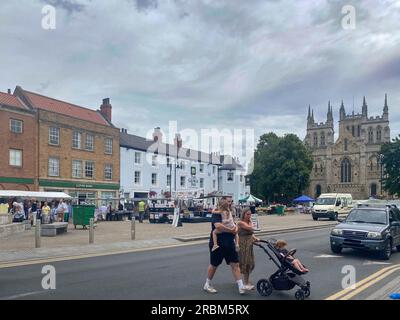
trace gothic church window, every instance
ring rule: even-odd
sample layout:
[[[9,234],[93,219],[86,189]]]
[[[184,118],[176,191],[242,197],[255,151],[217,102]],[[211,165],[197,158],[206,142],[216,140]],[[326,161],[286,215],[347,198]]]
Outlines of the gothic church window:
[[[348,138],[344,139],[344,151],[348,151],[348,139],[346,139]]]
[[[314,146],[318,146],[318,138],[317,133],[314,133],[313,137],[314,145]]]
[[[346,158],[342,161],[341,166],[341,182],[344,183],[350,183],[351,181],[351,170],[352,170],[350,161]]]
[[[321,134],[321,146],[325,146],[325,134],[323,131]]]
[[[376,139],[379,143],[381,141],[382,137],[382,132],[381,127],[378,127],[377,130],[376,135]]]
[[[368,133],[368,141],[369,143],[373,143],[373,132],[372,128],[369,128]]]

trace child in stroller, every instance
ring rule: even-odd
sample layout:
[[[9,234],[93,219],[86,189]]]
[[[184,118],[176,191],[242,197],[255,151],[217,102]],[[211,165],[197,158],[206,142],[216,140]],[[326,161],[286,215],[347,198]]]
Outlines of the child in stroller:
[[[282,252],[277,249],[277,242],[274,238],[270,240],[260,240],[253,244],[259,247],[268,255],[270,260],[277,266],[278,270],[268,277],[263,279],[260,279],[257,284],[257,290],[260,295],[264,296],[268,296],[272,294],[273,290],[284,291],[290,290],[297,286],[300,288],[295,292],[295,298],[298,300],[302,300],[310,296],[310,283],[302,277],[306,272],[305,271],[301,271],[292,264],[289,257],[293,258],[296,252],[296,248],[289,251],[283,248]],[[266,246],[262,245],[266,243]],[[305,269],[308,269],[304,266]]]
[[[305,273],[309,272],[309,269],[308,269],[301,263],[299,259],[295,259],[292,255],[290,255],[288,250],[286,249],[287,243],[285,240],[277,240],[275,244],[275,248],[278,250],[282,257],[286,259],[294,267],[298,270],[303,273]]]

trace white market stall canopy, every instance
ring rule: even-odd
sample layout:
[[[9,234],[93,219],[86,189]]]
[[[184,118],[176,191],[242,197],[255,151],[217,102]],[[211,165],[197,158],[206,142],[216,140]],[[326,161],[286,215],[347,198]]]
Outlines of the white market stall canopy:
[[[71,199],[71,198],[68,194],[61,192],[38,192],[28,191],[8,190],[0,190],[0,198],[15,198],[13,197],[19,198],[40,199]]]

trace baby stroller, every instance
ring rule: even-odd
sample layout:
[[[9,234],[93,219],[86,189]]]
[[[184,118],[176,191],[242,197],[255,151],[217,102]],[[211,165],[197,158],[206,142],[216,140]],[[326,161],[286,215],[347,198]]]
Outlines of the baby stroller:
[[[298,300],[303,300],[310,296],[310,283],[305,281],[302,275],[305,274],[293,267],[291,263],[285,258],[290,255],[292,256],[296,253],[296,249],[291,250],[284,258],[280,252],[276,249],[274,245],[276,241],[272,240],[269,241],[261,240],[253,245],[255,245],[263,249],[263,250],[275,264],[279,269],[267,279],[262,279],[257,282],[257,292],[262,296],[268,296],[272,294],[273,290],[287,291],[292,289],[296,286],[300,287],[295,293],[295,298]],[[266,246],[261,245],[265,242]]]

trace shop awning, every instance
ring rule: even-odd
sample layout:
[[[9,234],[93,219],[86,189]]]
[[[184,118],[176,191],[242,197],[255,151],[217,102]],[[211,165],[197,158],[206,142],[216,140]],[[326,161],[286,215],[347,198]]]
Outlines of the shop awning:
[[[15,198],[13,197],[19,198],[40,199],[71,199],[71,198],[68,194],[61,192],[40,192],[28,191],[8,190],[0,190],[0,198]]]

